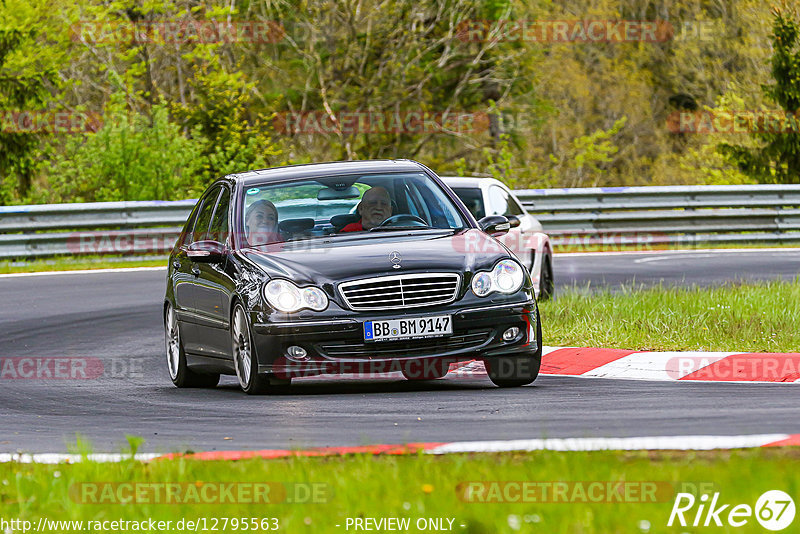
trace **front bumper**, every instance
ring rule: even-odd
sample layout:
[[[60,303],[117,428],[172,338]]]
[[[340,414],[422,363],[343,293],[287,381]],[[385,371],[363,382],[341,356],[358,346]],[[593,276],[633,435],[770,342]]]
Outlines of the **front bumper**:
[[[259,362],[258,373],[269,373],[285,376],[310,376],[326,373],[377,373],[400,370],[405,363],[434,360],[449,363],[517,354],[535,354],[540,350],[541,340],[537,339],[538,317],[535,299],[523,303],[467,307],[456,304],[425,311],[404,310],[376,313],[363,312],[358,318],[350,317],[263,323],[253,322],[253,335]],[[363,327],[364,320],[404,317],[424,317],[452,314],[453,332],[451,336],[425,339],[394,341],[364,342]],[[291,346],[301,346],[307,355],[301,359],[291,357],[286,351]],[[505,341],[502,337],[504,331],[514,326],[520,329],[516,339]]]

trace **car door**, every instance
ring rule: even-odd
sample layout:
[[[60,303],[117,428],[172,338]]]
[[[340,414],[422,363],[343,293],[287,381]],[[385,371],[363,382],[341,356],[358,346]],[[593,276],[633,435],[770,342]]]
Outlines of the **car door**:
[[[186,279],[182,284],[182,296],[185,306],[184,314],[187,325],[187,335],[183,337],[184,349],[188,352],[206,354],[199,339],[198,328],[201,316],[198,310],[198,305],[202,291],[202,281],[200,277],[201,271],[198,263],[193,261],[188,255],[188,250],[193,244],[206,238],[217,199],[220,192],[220,187],[215,187],[200,199],[201,204],[192,231],[187,237],[181,251],[181,272],[185,273]]]
[[[532,241],[532,229],[530,219],[505,188],[495,184],[490,184],[486,190],[486,215],[516,216],[520,221],[520,225],[511,229],[506,235],[502,236],[500,240],[515,254],[526,267],[531,268],[533,257],[530,245]]]
[[[194,323],[194,315],[195,306],[192,296],[191,286],[194,282],[194,276],[191,270],[192,263],[187,254],[187,247],[191,242],[198,215],[202,208],[203,200],[201,199],[191,214],[179,239],[181,240],[176,250],[171,256],[172,267],[173,271],[170,281],[174,298],[176,315],[184,338],[192,335],[188,331]]]
[[[227,254],[221,263],[195,263],[199,272],[196,283],[196,301],[198,352],[209,357],[230,358],[231,345],[229,333],[229,319],[230,315],[229,304],[234,285],[233,278],[227,273]],[[203,240],[212,240],[220,242],[229,249],[229,220],[231,193],[227,186],[222,186],[207,232]]]

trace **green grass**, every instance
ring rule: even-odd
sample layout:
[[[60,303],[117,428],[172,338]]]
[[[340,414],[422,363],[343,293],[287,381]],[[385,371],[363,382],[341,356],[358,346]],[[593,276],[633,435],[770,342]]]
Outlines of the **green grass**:
[[[794,242],[788,242],[786,243],[704,243],[682,244],[658,245],[648,245],[644,244],[636,245],[631,245],[623,244],[611,246],[595,245],[578,245],[574,244],[560,245],[554,245],[553,249],[555,253],[608,252],[615,252],[619,251],[632,252],[653,252],[683,250],[685,251],[715,249],[754,249],[771,248],[793,249],[800,248],[800,243]]]
[[[97,256],[89,256],[87,257],[62,257],[50,259],[42,259],[23,262],[0,261],[0,274],[23,273],[58,271],[116,268],[153,267],[165,267],[167,263],[166,258],[150,259],[145,258],[129,261],[119,257]]]
[[[454,518],[454,533],[536,532],[590,534],[624,533],[699,532],[705,529],[666,527],[676,491],[720,493],[720,502],[754,505],[760,493],[778,488],[798,498],[800,482],[796,474],[800,450],[790,448],[703,452],[550,452],[404,457],[358,455],[341,458],[302,458],[224,462],[202,462],[179,459],[142,464],[130,461],[114,464],[81,463],[56,465],[0,464],[0,517],[37,521],[41,517],[59,520],[172,520],[222,517],[277,518],[282,532],[298,533],[345,532],[347,517],[406,517],[412,520],[410,532],[418,532],[413,522],[422,517]],[[315,487],[317,496],[300,503],[279,502],[252,504],[164,503],[93,504],[80,496],[87,484],[124,482],[155,483],[191,482],[201,485],[215,482],[276,483],[303,497],[299,488]],[[465,502],[460,484],[484,481],[659,482],[654,502],[585,502],[567,497],[568,502],[513,502],[495,503]],[[764,532],[752,517],[744,528],[712,528],[711,532]],[[278,486],[272,485],[271,496],[279,496]]]
[[[541,303],[544,344],[551,346],[578,346],[651,350],[689,350],[767,352],[795,352],[800,350],[800,279],[790,282],[779,281],[743,284],[728,284],[711,288],[674,288],[658,287],[646,289],[625,288],[620,292],[562,291],[553,302]]]

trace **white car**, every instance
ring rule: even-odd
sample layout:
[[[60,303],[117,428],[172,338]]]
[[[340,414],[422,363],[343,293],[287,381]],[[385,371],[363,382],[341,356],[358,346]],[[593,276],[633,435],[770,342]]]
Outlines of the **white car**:
[[[491,215],[502,215],[508,217],[512,223],[512,227],[508,234],[497,238],[513,252],[530,271],[536,294],[539,301],[551,298],[554,293],[554,282],[552,264],[552,249],[549,238],[543,231],[541,223],[533,216],[528,213],[514,193],[500,181],[492,178],[452,177],[442,177],[443,181],[456,193],[477,220]],[[514,218],[520,223],[515,226]]]

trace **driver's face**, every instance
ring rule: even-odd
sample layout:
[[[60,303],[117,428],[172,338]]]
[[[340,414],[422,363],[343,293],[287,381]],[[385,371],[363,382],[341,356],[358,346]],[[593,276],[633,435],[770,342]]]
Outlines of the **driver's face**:
[[[392,209],[391,205],[391,201],[387,190],[381,187],[375,187],[366,191],[359,205],[358,211],[362,219],[362,225],[364,229],[370,229],[379,225],[385,221],[391,214]]]

